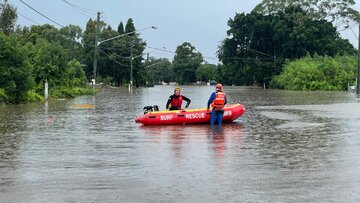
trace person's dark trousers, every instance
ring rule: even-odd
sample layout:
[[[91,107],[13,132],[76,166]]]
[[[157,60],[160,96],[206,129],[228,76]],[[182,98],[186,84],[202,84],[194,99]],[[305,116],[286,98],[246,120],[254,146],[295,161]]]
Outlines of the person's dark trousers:
[[[216,123],[219,125],[222,125],[222,120],[224,112],[224,111],[219,110],[221,111],[219,111],[213,110],[211,114],[211,117],[210,124],[213,125]]]

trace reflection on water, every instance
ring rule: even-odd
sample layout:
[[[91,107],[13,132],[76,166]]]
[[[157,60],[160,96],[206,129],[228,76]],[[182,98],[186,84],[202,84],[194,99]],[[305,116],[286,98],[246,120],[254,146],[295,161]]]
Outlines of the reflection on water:
[[[167,154],[169,146],[176,160],[175,163],[182,161],[186,162],[189,157],[183,155],[188,153],[190,147],[204,148],[200,153],[211,154],[216,162],[215,166],[221,165],[225,158],[225,152],[229,150],[234,150],[234,146],[241,147],[241,143],[243,138],[243,132],[244,128],[241,123],[236,122],[226,125],[220,127],[216,125],[212,127],[209,125],[188,125],[180,126],[176,125],[172,126],[140,126],[140,132],[148,136],[150,136],[153,142],[159,143],[159,146],[165,145]]]
[[[307,202],[311,201],[328,202],[347,202],[360,201],[360,163],[359,159],[360,149],[360,106],[353,95],[341,92],[300,92],[250,89],[235,87],[224,87],[230,103],[240,102],[246,105],[247,113],[233,123],[213,128],[208,125],[142,126],[134,122],[136,115],[141,114],[143,105],[159,105],[160,109],[164,109],[168,96],[174,91],[172,86],[157,86],[153,88],[140,88],[130,92],[125,88],[115,88],[105,89],[96,96],[79,97],[73,100],[61,100],[35,104],[0,106],[0,202],[142,202],[146,201],[159,202],[222,202],[226,201],[255,202],[263,201],[278,202]],[[181,92],[192,100],[191,108],[204,108],[214,87],[194,86],[183,86]]]

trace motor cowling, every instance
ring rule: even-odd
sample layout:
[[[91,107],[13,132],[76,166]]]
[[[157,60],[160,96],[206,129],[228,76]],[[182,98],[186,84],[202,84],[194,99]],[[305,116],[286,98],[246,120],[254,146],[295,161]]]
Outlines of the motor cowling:
[[[159,106],[157,105],[153,105],[155,106],[145,106],[143,109],[144,114],[146,114],[150,112],[157,111],[159,111]]]

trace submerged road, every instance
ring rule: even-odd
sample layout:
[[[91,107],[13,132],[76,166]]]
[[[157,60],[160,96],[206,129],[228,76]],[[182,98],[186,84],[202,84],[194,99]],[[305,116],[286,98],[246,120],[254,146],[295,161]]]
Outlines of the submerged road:
[[[126,88],[105,89],[96,96],[87,96],[74,99],[22,105],[0,105],[0,202],[225,202],[360,202],[360,103],[356,103],[355,96],[344,92],[301,92],[274,90],[250,89],[238,87],[224,87],[230,103],[241,102],[246,106],[246,114],[232,123],[213,129],[206,125],[162,126],[142,126],[134,122],[136,115],[142,114],[142,106],[158,104],[163,110],[169,95],[174,91],[172,86],[156,86],[152,88],[139,88],[130,93]],[[214,87],[198,86],[184,86],[181,93],[193,100],[189,108],[204,108]]]

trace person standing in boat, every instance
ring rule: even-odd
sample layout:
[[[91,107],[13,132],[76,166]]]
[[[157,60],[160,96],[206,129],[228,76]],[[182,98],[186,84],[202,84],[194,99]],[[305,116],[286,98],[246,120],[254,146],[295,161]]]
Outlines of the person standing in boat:
[[[208,101],[207,106],[208,111],[211,105],[212,110],[210,124],[213,125],[214,125],[216,121],[219,125],[222,125],[222,119],[224,112],[224,107],[227,102],[227,99],[225,94],[223,91],[223,87],[221,84],[217,84],[216,87],[216,91],[212,93]]]
[[[181,110],[182,102],[183,100],[187,102],[185,109],[188,107],[191,101],[190,99],[180,94],[181,90],[179,87],[176,87],[174,90],[174,94],[170,96],[168,100],[166,105],[166,109],[173,110]]]

